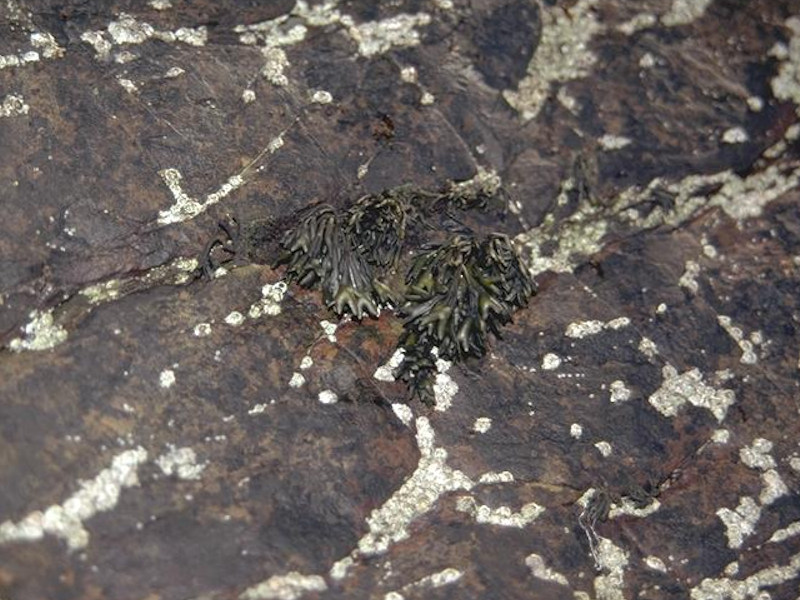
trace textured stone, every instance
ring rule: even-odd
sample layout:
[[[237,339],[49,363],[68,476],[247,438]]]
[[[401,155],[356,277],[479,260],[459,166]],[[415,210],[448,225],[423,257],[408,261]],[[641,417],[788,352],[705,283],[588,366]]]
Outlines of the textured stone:
[[[81,1],[8,0],[0,6],[0,566],[0,597],[9,599],[368,598],[648,599],[798,597],[800,318],[800,14],[790,0],[514,1],[291,2]],[[337,322],[316,294],[286,284],[263,253],[198,280],[196,260],[222,219],[273,224],[254,233],[272,241],[303,206],[322,201],[338,206],[407,181],[430,189],[474,178],[473,184],[502,183],[509,200],[505,216],[482,215],[477,225],[513,235],[540,289],[483,359],[439,366],[435,407],[407,401],[405,386],[394,379],[401,321],[388,309],[377,319]]]

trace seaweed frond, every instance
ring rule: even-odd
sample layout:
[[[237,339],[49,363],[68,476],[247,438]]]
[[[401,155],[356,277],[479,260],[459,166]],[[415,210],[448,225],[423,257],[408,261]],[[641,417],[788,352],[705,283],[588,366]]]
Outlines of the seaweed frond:
[[[405,238],[409,207],[402,193],[386,191],[376,196],[368,195],[359,199],[347,212],[347,229],[354,239],[357,249],[371,264],[384,268],[394,266],[398,260]]]
[[[506,236],[495,234],[480,242],[470,236],[455,236],[443,245],[427,248],[413,263],[407,274],[406,302],[400,310],[404,319],[404,332],[399,345],[404,348],[406,357],[397,374],[425,401],[429,403],[435,369],[434,348],[440,357],[449,360],[462,360],[468,357],[481,357],[486,354],[489,332],[499,337],[501,326],[511,321],[513,312],[526,304],[534,290],[533,283],[520,261],[510,241]]]
[[[366,315],[377,317],[380,305],[391,303],[394,298],[389,288],[376,275],[373,265],[368,259],[370,255],[348,225],[349,215],[340,215],[329,205],[321,205],[306,213],[296,227],[288,231],[281,241],[283,252],[275,264],[287,264],[286,278],[290,282],[295,282],[304,287],[322,290],[324,303],[340,317],[348,313],[359,320]]]

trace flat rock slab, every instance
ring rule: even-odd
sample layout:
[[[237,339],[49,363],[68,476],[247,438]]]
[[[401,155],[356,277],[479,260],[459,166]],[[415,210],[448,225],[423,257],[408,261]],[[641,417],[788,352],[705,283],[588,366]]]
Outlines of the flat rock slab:
[[[794,599],[800,595],[800,82],[800,13],[790,0],[504,1],[356,2],[48,2],[9,0],[0,7],[0,532],[0,597],[16,600],[80,598],[174,600],[495,598],[522,599]],[[409,182],[433,190],[452,181],[499,179],[508,195],[508,211],[492,226],[513,236],[540,290],[483,359],[439,366],[434,407],[410,401],[387,367],[403,325],[391,311],[363,322],[337,321],[315,293],[284,284],[282,271],[256,264],[222,270],[210,281],[195,278],[196,260],[221,218],[285,220],[314,201],[343,206],[360,196]]]

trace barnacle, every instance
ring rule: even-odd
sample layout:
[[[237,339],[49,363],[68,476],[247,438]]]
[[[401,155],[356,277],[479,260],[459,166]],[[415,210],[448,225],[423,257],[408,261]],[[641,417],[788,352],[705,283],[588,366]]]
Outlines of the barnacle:
[[[534,291],[533,283],[521,263],[510,241],[506,236],[494,234],[482,241],[470,236],[454,236],[445,244],[428,248],[413,263],[407,274],[406,303],[400,308],[404,319],[404,332],[399,345],[405,349],[406,358],[397,375],[413,386],[423,400],[430,401],[434,362],[431,357],[435,348],[441,358],[459,361],[467,357],[482,357],[487,351],[488,333],[500,336],[500,327],[510,321],[514,310],[525,305]]]

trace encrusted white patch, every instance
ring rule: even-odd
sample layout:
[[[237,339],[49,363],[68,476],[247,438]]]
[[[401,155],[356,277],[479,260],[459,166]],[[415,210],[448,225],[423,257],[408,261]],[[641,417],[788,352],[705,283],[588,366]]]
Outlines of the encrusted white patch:
[[[740,568],[738,561],[734,561],[725,566],[724,570],[724,574],[730,577],[738,574]]]
[[[245,319],[244,315],[238,311],[232,311],[224,318],[224,322],[232,326],[239,326],[243,323]]]
[[[256,97],[255,91],[249,88],[244,90],[243,91],[241,97],[243,104],[249,104],[255,101]]]
[[[162,31],[145,22],[137,20],[134,16],[124,12],[119,15],[118,19],[110,22],[105,30],[86,31],[81,36],[81,40],[93,46],[98,59],[107,59],[111,50],[114,45],[127,45],[140,44],[152,39],[160,40],[168,43],[179,42],[193,46],[204,46],[207,40],[207,27],[187,28],[183,27],[172,31]]]
[[[623,498],[619,504],[612,504],[609,511],[609,518],[612,519],[622,516],[632,516],[640,518],[644,518],[656,512],[661,507],[661,503],[656,499],[652,499],[649,504],[641,508],[637,508],[634,502],[628,498]]]
[[[171,0],[149,0],[148,3],[149,6],[156,10],[166,10],[172,7],[172,3]]]
[[[400,76],[402,81],[408,83],[418,83],[418,74],[417,69],[413,66],[407,66],[402,68],[400,72]]]
[[[605,134],[598,140],[601,147],[607,151],[617,150],[625,147],[632,143],[631,139],[626,137],[610,134]]]
[[[573,438],[578,439],[582,438],[583,432],[583,427],[577,423],[573,423],[570,427],[570,434]]]
[[[771,504],[781,497],[788,494],[789,490],[776,469],[770,469],[763,472],[761,476],[762,482],[762,490],[759,496],[759,501],[763,506],[767,506]]]
[[[243,185],[244,179],[239,175],[235,175],[229,178],[217,191],[207,195],[204,201],[200,202],[190,197],[184,191],[181,184],[182,176],[178,169],[168,168],[158,171],[176,202],[169,209],[159,212],[158,223],[164,225],[189,220],[204,212],[211,206],[215,204]]]
[[[606,322],[596,320],[592,320],[570,323],[567,328],[565,334],[567,337],[579,339],[598,334],[604,330],[617,330],[629,326],[631,322],[629,318],[625,317],[619,317]]]
[[[333,101],[333,97],[330,92],[323,90],[316,90],[311,96],[311,102],[319,104],[329,104]]]
[[[661,16],[661,23],[669,27],[684,25],[691,23],[704,15],[706,10],[713,0],[674,0],[668,12]]]
[[[418,580],[406,585],[401,588],[401,592],[410,592],[427,589],[442,587],[456,582],[461,579],[463,573],[457,569],[450,567],[423,577]],[[384,600],[403,600],[404,596],[398,592],[389,592],[384,596]]]
[[[473,481],[460,471],[453,469],[446,465],[447,454],[446,449],[434,447],[434,434],[427,417],[418,417],[416,421],[417,431],[417,441],[421,455],[419,463],[414,472],[398,490],[380,507],[374,510],[367,519],[368,532],[358,541],[358,549],[361,554],[368,555],[380,554],[386,551],[392,543],[405,539],[409,536],[408,527],[418,517],[430,511],[440,496],[448,492],[458,490],[470,490],[475,485]]]
[[[294,388],[298,388],[305,384],[305,378],[302,374],[298,372],[294,372],[289,382],[289,386]]]
[[[704,383],[702,375],[697,367],[679,375],[674,366],[667,364],[662,369],[663,381],[661,387],[648,398],[649,403],[664,416],[671,417],[675,416],[680,408],[687,403],[709,410],[720,422],[724,419],[728,409],[735,401],[735,395],[733,391],[728,389],[716,389]]]
[[[771,54],[781,60],[777,76],[772,79],[771,84],[773,94],[780,100],[793,102],[797,107],[798,114],[800,111],[800,16],[793,16],[786,20],[785,25],[792,33],[788,47],[784,45],[782,48],[773,48]]]
[[[320,321],[320,325],[329,342],[336,343],[337,339],[335,333],[338,327],[338,324],[325,320]]]
[[[172,369],[164,369],[159,376],[159,383],[161,387],[166,389],[170,387],[174,384],[176,380],[175,373]]]
[[[690,260],[685,262],[685,268],[684,272],[678,281],[679,286],[686,288],[695,294],[699,291],[699,285],[697,281],[697,278],[700,272],[700,267],[697,262]]]
[[[142,446],[122,452],[115,456],[110,467],[103,470],[93,479],[80,482],[80,489],[61,504],[51,506],[45,510],[32,512],[18,523],[7,521],[0,524],[0,544],[13,542],[36,541],[42,539],[45,534],[53,535],[64,540],[70,551],[85,548],[89,541],[89,532],[83,527],[83,522],[100,512],[107,512],[115,507],[122,489],[138,485],[138,467],[147,460],[147,453]]]
[[[104,282],[90,285],[80,290],[79,294],[87,298],[92,305],[96,305],[114,300],[119,298],[121,282],[119,279],[111,279]]]
[[[276,86],[284,86],[288,85],[288,77],[283,73],[289,65],[288,57],[283,49],[278,47],[264,47],[262,51],[265,62],[261,69],[261,75],[271,83]]]
[[[545,512],[545,508],[533,502],[523,505],[518,513],[506,506],[501,506],[497,508],[492,508],[486,505],[479,505],[473,496],[462,496],[457,500],[456,509],[469,514],[479,523],[505,527],[523,528],[537,519],[541,514]]]
[[[261,414],[265,412],[268,405],[265,403],[256,403],[252,408],[248,410],[248,415],[254,415]]]
[[[651,28],[657,24],[658,19],[655,14],[645,12],[637,14],[627,21],[617,26],[617,30],[626,35],[632,35],[641,30]]]
[[[691,600],[744,600],[749,599],[766,600],[771,597],[764,589],[776,586],[797,579],[800,575],[800,552],[791,557],[787,565],[783,566],[774,565],[761,570],[743,580],[734,580],[726,577],[717,579],[707,578],[701,581],[699,585],[691,590],[690,595]]]
[[[386,19],[375,21],[369,21],[356,25],[351,18],[346,16],[342,18],[342,23],[348,27],[347,31],[359,47],[359,54],[368,57],[387,52],[393,48],[415,46],[420,43],[420,37],[417,28],[427,25],[431,22],[431,16],[426,13],[411,14],[399,14]]]
[[[443,359],[437,359],[436,364],[437,372],[433,386],[435,410],[440,411],[447,411],[452,405],[452,401],[459,388],[455,381],[451,378],[447,372],[452,365],[452,363]]]
[[[711,439],[712,442],[720,444],[725,444],[729,442],[730,438],[730,431],[726,429],[723,428],[715,430],[712,434]]]
[[[329,572],[330,577],[335,580],[339,580],[344,579],[347,575],[348,570],[353,566],[354,560],[350,555],[334,563]]]
[[[413,418],[413,413],[411,409],[407,404],[399,403],[392,403],[391,407],[393,411],[398,418],[404,425],[409,426]]]
[[[653,359],[658,353],[658,348],[656,344],[650,339],[646,337],[642,337],[638,346],[639,351],[650,359]]]
[[[264,581],[247,589],[239,596],[243,600],[296,600],[309,592],[324,592],[327,588],[324,578],[318,575],[304,575],[293,571],[283,575],[275,575]]]
[[[43,57],[49,59],[62,57],[64,54],[64,49],[58,45],[54,37],[50,33],[46,32],[35,31],[30,34],[30,43],[35,47],[40,50]]]
[[[435,96],[431,93],[427,91],[424,91],[420,99],[420,104],[424,106],[428,106],[434,104],[435,100]]]
[[[749,109],[753,112],[760,112],[764,107],[764,101],[762,97],[756,96],[749,96],[746,101]]]
[[[631,397],[631,392],[622,380],[615,380],[609,385],[610,393],[610,400],[612,403],[616,403],[628,401]]]
[[[726,528],[726,535],[728,539],[728,548],[735,549],[741,547],[744,538],[752,534],[755,530],[755,526],[760,517],[761,509],[755,501],[750,496],[745,496],[740,498],[739,504],[735,509],[721,508],[716,513],[722,521]]]
[[[539,44],[527,68],[526,76],[520,81],[516,90],[504,90],[503,95],[510,105],[519,111],[525,121],[536,117],[551,94],[551,88],[554,83],[561,83],[586,76],[598,57],[589,49],[590,41],[604,29],[593,11],[599,0],[579,0],[574,5],[568,8],[558,5],[544,7],[542,11],[542,32]]]
[[[195,326],[193,330],[193,334],[197,337],[205,337],[211,334],[212,329],[210,323],[200,323]]]
[[[739,453],[741,462],[751,468],[764,471],[770,469],[776,468],[776,463],[771,454],[773,447],[773,443],[767,439],[761,438],[756,438],[751,445],[741,448]]]
[[[166,453],[156,458],[155,462],[165,475],[170,476],[174,474],[180,479],[189,480],[195,480],[199,479],[202,472],[206,467],[206,463],[198,463],[196,455],[193,449],[189,447],[176,448],[175,446],[170,444]]]
[[[118,77],[117,80],[120,85],[129,93],[134,94],[138,92],[138,88],[135,83],[131,80],[127,78]]]
[[[581,106],[577,99],[569,93],[566,86],[561,86],[556,93],[556,98],[561,105],[573,114],[576,115],[579,113]]]
[[[647,567],[654,570],[665,573],[667,572],[667,568],[663,560],[658,557],[650,555],[644,558],[644,562]]]
[[[35,310],[29,313],[30,320],[23,328],[24,338],[15,338],[10,341],[8,346],[12,351],[19,352],[26,350],[33,351],[39,351],[51,349],[65,341],[68,335],[66,330],[60,325],[54,322],[52,309],[42,312]]]
[[[609,539],[599,536],[595,556],[598,568],[605,573],[594,578],[595,593],[598,600],[624,600],[624,579],[625,569],[629,561],[628,553],[616,545]]]
[[[561,364],[562,360],[557,354],[553,353],[548,353],[543,356],[542,362],[542,370],[553,370],[558,368]]]
[[[490,471],[482,474],[479,478],[478,482],[482,484],[510,483],[515,481],[514,475],[508,471],[494,472]]]
[[[800,535],[800,521],[795,521],[785,528],[776,530],[768,541],[772,543],[778,543],[795,536]]]
[[[323,404],[333,404],[338,401],[338,397],[336,393],[330,390],[324,390],[319,393],[318,398],[319,402]]]
[[[487,417],[478,417],[473,424],[472,430],[478,433],[485,433],[491,428],[492,424],[491,418]]]
[[[310,355],[305,355],[301,360],[299,367],[302,370],[306,370],[313,366],[313,360]]]
[[[533,277],[548,270],[559,273],[568,273],[573,271],[578,262],[578,258],[593,255],[602,248],[601,242],[608,229],[609,223],[607,219],[600,216],[596,207],[587,203],[580,206],[576,212],[568,219],[557,222],[551,212],[544,220],[542,224],[518,235],[514,240],[525,249],[530,273]],[[560,196],[566,198],[567,192],[575,187],[575,181],[571,178],[563,182]]]
[[[724,131],[721,138],[724,143],[729,144],[736,144],[743,143],[749,140],[749,137],[745,129],[741,127],[733,127]]]
[[[708,200],[708,206],[718,206],[732,218],[741,221],[748,218],[757,217],[761,215],[765,206],[800,185],[800,168],[790,164],[772,164],[765,169],[757,171],[749,175],[744,179],[737,175],[729,173],[721,189]]]
[[[274,316],[281,313],[281,303],[284,298],[288,288],[287,284],[283,280],[270,284],[263,285],[261,292],[262,298],[250,306],[248,310],[248,316],[253,319],[263,316]]]
[[[23,96],[18,94],[10,94],[5,97],[0,105],[0,117],[22,116],[28,114],[30,106],[25,103]]]
[[[603,457],[607,457],[611,455],[613,450],[611,444],[606,441],[600,441],[594,444],[594,445]]]
[[[394,370],[398,368],[403,361],[405,356],[405,350],[402,348],[398,348],[384,365],[379,366],[372,377],[380,381],[391,382],[395,381],[394,374]]]
[[[569,582],[565,576],[547,566],[542,556],[533,552],[525,558],[525,563],[530,569],[533,577],[545,581],[549,581],[564,586],[568,586]]]
[[[29,64],[39,62],[42,57],[49,59],[59,58],[63,56],[65,50],[56,43],[55,39],[50,33],[37,31],[34,30],[30,35],[30,45],[38,50],[21,50],[17,54],[5,55],[0,55],[0,70],[9,67],[19,67]],[[25,27],[33,27],[32,23]]]
[[[646,52],[641,57],[638,63],[640,67],[644,69],[648,69],[654,67],[657,63],[657,61],[653,54]]]
[[[731,318],[725,315],[720,315],[717,320],[721,326],[739,346],[742,351],[742,355],[740,361],[744,364],[755,364],[758,359],[754,348],[764,340],[760,332],[754,332],[749,339],[745,336],[743,330],[733,324]]]

